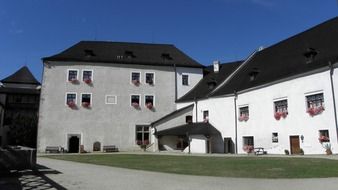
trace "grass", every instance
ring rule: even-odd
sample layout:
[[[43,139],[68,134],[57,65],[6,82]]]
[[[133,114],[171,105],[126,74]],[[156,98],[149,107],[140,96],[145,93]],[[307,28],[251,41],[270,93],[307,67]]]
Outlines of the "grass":
[[[49,158],[94,164],[133,169],[169,173],[194,175],[209,176],[232,177],[259,178],[315,178],[338,177],[338,160],[321,159],[311,158],[283,158],[261,157],[221,157],[187,156],[152,155],[115,154],[97,155],[91,155],[58,155],[44,156]]]

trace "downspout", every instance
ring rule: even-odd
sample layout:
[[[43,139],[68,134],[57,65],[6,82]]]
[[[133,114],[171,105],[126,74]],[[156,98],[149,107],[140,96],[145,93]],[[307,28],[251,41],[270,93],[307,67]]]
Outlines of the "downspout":
[[[234,91],[234,107],[235,119],[234,117],[235,121],[234,119],[235,123],[235,154],[238,154],[238,140],[237,135],[238,137],[237,126],[238,128],[237,123],[237,96],[238,98],[237,93],[238,92]]]
[[[178,89],[177,82],[177,68],[175,63],[172,65],[174,66],[175,80],[175,101],[177,101],[178,97],[177,87]]]
[[[331,62],[329,62],[330,74],[330,80],[332,95],[333,102],[334,114],[335,124],[336,128],[336,132],[337,142],[338,140],[338,131],[337,112],[336,105],[335,94],[333,81],[333,77],[334,71],[333,66]]]
[[[195,121],[197,124],[198,120],[198,107],[197,109],[198,102],[195,96],[195,115],[196,113]]]

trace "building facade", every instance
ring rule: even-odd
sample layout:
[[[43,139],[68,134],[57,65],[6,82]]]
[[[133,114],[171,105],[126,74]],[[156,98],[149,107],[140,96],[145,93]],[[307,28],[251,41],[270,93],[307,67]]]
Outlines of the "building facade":
[[[212,136],[205,131],[200,131],[199,135],[189,135],[190,129],[180,127],[185,122],[172,126],[172,130],[164,129],[155,125],[158,147],[164,147],[168,144],[179,142],[179,135],[186,133],[185,139],[188,139],[189,145],[185,147],[184,151],[207,153],[207,152],[222,153],[243,153],[252,152],[256,148],[260,147],[271,154],[282,154],[286,153],[295,154],[325,154],[329,150],[338,154],[337,129],[337,94],[338,78],[337,74],[338,58],[337,49],[338,17],[330,20],[301,33],[280,42],[265,49],[259,49],[249,56],[246,60],[236,63],[220,64],[215,62],[214,69],[199,82],[196,87],[177,101],[177,109],[181,109],[192,104],[194,105],[191,112],[193,121],[197,123],[206,122],[210,128],[214,128],[222,135]],[[172,142],[161,141],[164,137]]]
[[[106,42],[91,42],[83,41],[59,54],[43,59],[43,76],[39,116],[38,151],[44,151],[47,146],[60,146],[69,152],[85,151],[89,152],[102,150],[103,146],[110,145],[115,145],[121,150],[139,150],[143,146],[152,147],[154,140],[151,136],[150,123],[176,109],[175,100],[193,87],[203,76],[203,66],[189,57],[172,45],[128,43]]]

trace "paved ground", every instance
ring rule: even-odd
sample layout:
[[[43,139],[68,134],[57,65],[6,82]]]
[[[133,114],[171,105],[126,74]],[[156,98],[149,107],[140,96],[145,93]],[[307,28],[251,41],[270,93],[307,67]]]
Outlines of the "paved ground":
[[[91,190],[98,189],[103,190],[108,189],[129,190],[149,190],[153,189],[170,190],[193,190],[204,189],[221,190],[232,189],[244,190],[251,189],[270,190],[287,189],[308,190],[315,189],[336,190],[338,186],[338,178],[310,179],[252,179],[234,178],[208,177],[181,175],[158,173],[125,169],[87,164],[78,163],[66,161],[56,160],[41,157],[37,159],[39,164],[48,167],[50,171],[45,173],[43,179],[48,179],[44,182],[42,182],[46,188],[42,189],[72,189]],[[50,184],[49,186],[45,184]]]

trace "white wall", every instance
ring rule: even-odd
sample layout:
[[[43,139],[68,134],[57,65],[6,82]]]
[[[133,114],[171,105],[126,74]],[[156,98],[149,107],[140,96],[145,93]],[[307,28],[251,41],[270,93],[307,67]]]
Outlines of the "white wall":
[[[203,77],[203,69],[201,68],[191,68],[181,67],[177,67],[177,71],[176,69],[177,75],[177,98],[179,98],[181,97],[193,88]],[[188,79],[189,81],[187,86],[183,85],[182,84],[182,75],[184,75],[185,74],[189,76]]]

